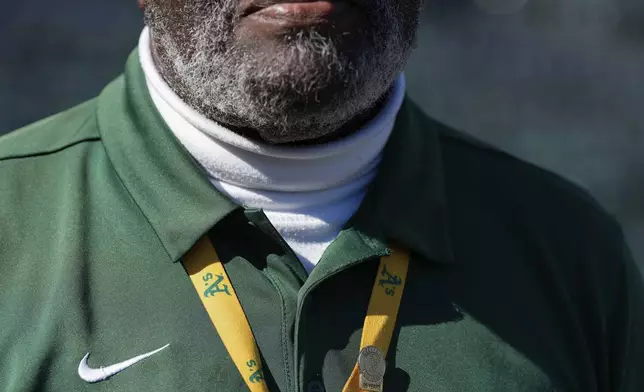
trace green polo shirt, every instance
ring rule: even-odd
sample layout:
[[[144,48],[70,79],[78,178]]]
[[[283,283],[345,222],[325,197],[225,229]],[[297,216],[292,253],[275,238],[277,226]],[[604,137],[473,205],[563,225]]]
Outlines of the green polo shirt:
[[[377,177],[359,209],[308,276],[295,255],[260,210],[242,209],[217,191],[166,126],[152,104],[135,51],[124,74],[93,100],[1,138],[0,146],[0,391],[246,391],[247,387],[223,345],[180,261],[201,236],[208,233],[221,257],[252,328],[265,365],[265,376],[271,391],[297,392],[341,391],[356,362],[364,318],[380,255],[388,254],[388,242],[408,248],[412,256],[396,329],[387,356],[384,391],[488,391],[644,391],[644,289],[618,225],[583,191],[559,177],[464,136],[428,118],[408,99],[399,113]],[[90,367],[110,366],[169,344],[167,348],[102,382],[91,384],[81,380],[76,369],[88,351]]]

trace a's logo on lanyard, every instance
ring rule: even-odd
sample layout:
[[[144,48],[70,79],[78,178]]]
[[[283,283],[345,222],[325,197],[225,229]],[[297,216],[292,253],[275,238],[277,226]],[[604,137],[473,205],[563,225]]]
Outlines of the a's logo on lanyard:
[[[183,265],[189,276],[205,308],[223,343],[250,391],[255,392],[269,392],[264,379],[263,370],[259,352],[250,326],[231,282],[216,252],[207,236],[204,236],[184,258]]]
[[[208,287],[209,284],[209,287],[203,292],[203,296],[207,298],[215,295],[218,293],[224,293],[230,296],[231,295],[228,289],[228,285],[224,284],[220,288],[220,284],[224,281],[224,275],[217,275],[216,278],[217,278],[215,282],[211,284],[211,280],[213,279],[213,273],[207,273],[202,276],[202,278]]]
[[[381,277],[384,277],[384,279],[379,279],[379,285],[384,288],[386,295],[391,296],[395,295],[396,286],[400,286],[402,283],[402,279],[398,276],[394,274],[389,273],[387,269],[387,264],[382,262],[382,268]]]
[[[250,391],[255,392],[268,392],[264,377],[259,351],[253,333],[230,280],[214,248],[206,234],[187,254],[182,262],[210,318],[227,350]],[[359,355],[352,373],[344,387],[342,392],[382,391],[383,381],[386,365],[385,359],[393,333],[407,273],[409,261],[409,253],[400,249],[392,248],[392,254],[381,258],[378,273],[375,279],[363,328]],[[228,317],[215,317],[224,314]]]
[[[249,360],[246,364],[250,370],[251,374],[248,378],[249,381],[254,384],[255,383],[262,382],[263,380],[263,374],[262,369],[260,369],[258,364],[257,362],[253,360]]]

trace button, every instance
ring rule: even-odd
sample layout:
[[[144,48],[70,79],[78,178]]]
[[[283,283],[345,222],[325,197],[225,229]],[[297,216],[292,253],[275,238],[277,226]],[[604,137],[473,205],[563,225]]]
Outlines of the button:
[[[321,381],[317,380],[313,380],[308,383],[307,388],[307,392],[325,392],[325,389]]]

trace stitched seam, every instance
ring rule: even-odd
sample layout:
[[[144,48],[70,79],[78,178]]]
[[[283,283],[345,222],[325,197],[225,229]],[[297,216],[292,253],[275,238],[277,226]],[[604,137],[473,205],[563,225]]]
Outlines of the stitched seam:
[[[50,155],[60,152],[68,148],[87,141],[99,141],[101,140],[100,136],[90,136],[92,137],[87,137],[77,140],[69,142],[57,148],[49,150],[14,155],[0,156],[0,162],[4,161],[34,157]],[[92,115],[88,115],[88,116],[83,122],[77,129],[77,132],[85,127],[88,122],[92,119]]]
[[[53,150],[37,152],[26,154],[13,155],[0,158],[0,162],[34,157],[38,157],[52,155],[85,142],[89,142],[100,141],[100,137],[91,137],[76,141]]]
[[[277,282],[277,280],[274,276],[270,271],[266,270],[266,274],[269,279],[278,292],[281,301],[282,315],[281,329],[282,335],[282,348],[284,359],[284,365],[286,380],[286,387],[287,391],[290,390],[291,382],[290,366],[287,337],[286,322],[286,310],[285,297]]]

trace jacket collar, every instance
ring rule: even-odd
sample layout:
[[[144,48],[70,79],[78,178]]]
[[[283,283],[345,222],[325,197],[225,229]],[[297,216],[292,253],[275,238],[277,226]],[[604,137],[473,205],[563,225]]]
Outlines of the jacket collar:
[[[201,168],[173,135],[155,108],[146,85],[136,50],[129,58],[124,75],[109,85],[98,98],[98,117],[99,131],[109,157],[121,181],[151,225],[172,260],[177,261],[215,224],[235,209],[239,207],[215,189]]]
[[[149,94],[138,58],[138,54],[135,50],[127,62],[125,74],[109,85],[99,97],[97,111],[99,130],[108,155],[122,183],[147,219],[172,260],[177,261],[212,227],[232,211],[240,207],[218,191],[208,180],[206,174],[169,130],[154,106]],[[447,228],[447,218],[438,134],[431,128],[420,110],[407,99],[398,115],[395,128],[385,149],[378,174],[358,211],[347,225],[374,239],[393,241],[434,261],[449,262],[452,258]]]
[[[445,187],[439,136],[437,126],[407,97],[397,117],[395,127],[384,151],[378,174],[359,209],[349,223],[363,233],[373,238],[396,243],[433,261],[445,263],[452,263],[454,259],[449,235],[447,202],[445,195]]]

